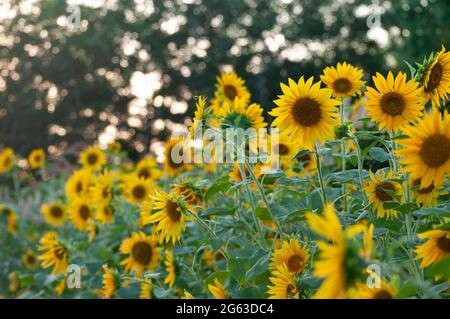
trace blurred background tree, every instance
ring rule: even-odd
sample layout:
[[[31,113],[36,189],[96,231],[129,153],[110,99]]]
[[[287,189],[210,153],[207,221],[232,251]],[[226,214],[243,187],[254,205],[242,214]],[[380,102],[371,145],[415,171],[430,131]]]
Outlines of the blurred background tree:
[[[107,144],[117,139],[135,157],[150,151],[161,157],[161,143],[172,131],[188,124],[198,95],[213,96],[215,78],[220,72],[234,69],[245,79],[253,95],[252,100],[260,103],[267,111],[273,107],[272,100],[280,93],[279,82],[286,82],[288,77],[297,79],[302,75],[318,77],[325,66],[346,60],[364,69],[368,82],[375,71],[385,72],[389,69],[408,71],[405,61],[421,61],[425,55],[449,43],[450,2],[445,0],[281,0],[277,1],[247,0],[1,0],[0,5],[0,146],[10,146],[24,155],[33,148],[46,147],[51,154],[59,154],[76,142]],[[379,26],[376,17],[373,13],[380,13]],[[75,23],[80,12],[80,24]]]

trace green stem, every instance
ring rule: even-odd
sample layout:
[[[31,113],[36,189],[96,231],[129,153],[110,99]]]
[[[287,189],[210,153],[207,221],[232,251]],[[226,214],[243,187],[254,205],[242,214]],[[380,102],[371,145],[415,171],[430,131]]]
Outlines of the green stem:
[[[195,218],[203,228],[204,228],[215,238],[217,238],[217,236],[213,230],[206,224],[201,217],[189,210],[186,210],[187,213]]]
[[[315,153],[317,165],[317,169],[320,187],[321,188],[322,200],[324,207],[327,203],[327,200],[325,186],[324,182],[322,169],[320,157],[320,151],[319,146],[318,148],[316,144],[315,151]]]
[[[357,152],[357,159],[358,173],[360,185],[360,188],[363,195],[363,205],[366,206],[368,202],[366,193],[364,187],[364,181],[362,172],[363,168],[363,161],[361,149],[357,138],[355,135],[352,135],[356,148]]]
[[[345,157],[346,153],[345,138],[341,138],[341,155],[342,169],[342,173],[344,174],[346,170],[346,161]],[[345,118],[344,101],[345,100],[341,99],[340,112],[340,120],[341,128],[343,128],[345,124]],[[347,209],[347,196],[345,196],[346,192],[346,187],[345,183],[342,183],[342,194],[343,196],[342,198],[343,208],[345,212]]]

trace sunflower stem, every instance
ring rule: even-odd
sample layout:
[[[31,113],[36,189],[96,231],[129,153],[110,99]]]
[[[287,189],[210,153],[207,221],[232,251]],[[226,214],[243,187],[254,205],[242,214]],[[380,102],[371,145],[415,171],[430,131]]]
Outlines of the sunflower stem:
[[[187,209],[186,211],[187,213],[195,218],[203,228],[204,228],[215,238],[217,238],[217,236],[214,231],[210,228],[202,218],[193,212]]]
[[[321,189],[322,199],[324,208],[327,203],[327,200],[325,186],[324,182],[323,175],[320,158],[320,150],[318,146],[316,144],[315,149],[315,153],[317,165],[317,169],[320,187]]]
[[[345,137],[344,137],[342,138],[341,139],[341,155],[342,169],[342,173],[344,174],[346,170],[346,160],[345,158],[346,154]],[[340,113],[340,120],[341,127],[342,129],[345,124],[345,115],[344,104],[344,100],[345,99],[341,98]],[[346,184],[342,182],[342,196],[343,194],[342,201],[344,211],[348,210],[347,209],[347,196],[345,196],[346,192]]]
[[[363,161],[361,149],[358,140],[356,136],[352,134],[352,137],[354,141],[357,153],[357,163],[359,180],[361,192],[363,195],[363,206],[367,206],[368,200],[367,201],[367,196],[364,187],[364,180],[362,172],[363,168]]]

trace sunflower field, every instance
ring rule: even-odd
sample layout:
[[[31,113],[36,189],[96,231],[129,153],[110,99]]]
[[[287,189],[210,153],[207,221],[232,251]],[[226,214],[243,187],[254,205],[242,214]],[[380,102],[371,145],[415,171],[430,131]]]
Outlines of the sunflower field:
[[[281,81],[279,94],[268,114],[252,98],[244,80],[234,72],[219,74],[213,97],[198,96],[191,104],[196,114],[185,134],[166,141],[164,163],[149,155],[134,163],[118,141],[105,150],[94,144],[80,152],[78,169],[54,175],[48,172],[52,164],[44,149],[36,149],[26,158],[20,158],[11,147],[3,146],[0,152],[0,295],[6,298],[185,298],[268,298],[283,299],[316,298],[450,298],[450,182],[450,118],[446,105],[450,91],[450,52],[443,48],[428,55],[421,63],[409,64],[409,74],[392,70],[385,74],[370,75],[346,61],[325,68],[318,79],[307,74]],[[182,144],[185,155],[208,143],[207,137],[198,138],[195,122],[203,124],[200,131],[210,129],[220,134],[227,129],[277,129],[280,138],[263,152],[251,139],[225,141],[234,150],[244,145],[245,151],[238,160],[225,161],[215,152],[213,161],[195,163],[175,160],[173,150]],[[269,172],[263,170],[271,152],[279,161],[279,169]]]

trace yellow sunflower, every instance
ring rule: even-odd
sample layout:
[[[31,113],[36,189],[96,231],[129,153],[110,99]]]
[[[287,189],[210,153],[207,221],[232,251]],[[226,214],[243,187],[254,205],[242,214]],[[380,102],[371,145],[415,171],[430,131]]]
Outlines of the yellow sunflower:
[[[0,174],[3,174],[8,172],[13,168],[14,164],[14,151],[10,148],[5,148],[0,153]]]
[[[175,139],[170,139],[166,142],[164,156],[165,154],[164,165],[164,169],[169,176],[174,177],[187,169],[188,167],[184,162],[184,156],[185,156],[184,152],[185,142],[181,138]]]
[[[221,128],[225,129],[230,128],[241,128],[245,130],[251,128],[257,129],[266,127],[267,125],[264,119],[263,114],[263,110],[261,106],[257,103],[253,103],[249,105],[244,99],[235,98],[235,100],[231,103],[226,104],[222,107],[220,116],[221,122]]]
[[[422,96],[423,92],[416,80],[412,79],[408,81],[405,73],[399,72],[395,79],[392,72],[389,72],[386,79],[378,72],[373,78],[376,89],[368,86],[366,94],[367,100],[365,107],[373,122],[379,123],[380,128],[397,132],[410,123],[416,121],[421,117],[424,106],[424,102]]]
[[[441,186],[437,186],[433,183],[426,187],[420,187],[421,183],[419,179],[414,180],[410,178],[410,184],[412,189],[411,196],[412,201],[414,201],[420,206],[428,208],[437,206],[439,196],[444,195],[445,193]]]
[[[0,204],[0,215],[2,216],[6,216],[8,219],[7,228],[7,232],[13,234],[11,233],[15,233],[17,229],[17,215],[15,211],[11,209],[6,206]]]
[[[137,271],[137,276],[141,276],[145,269],[152,270],[158,263],[159,258],[160,254],[160,248],[157,247],[155,239],[151,236],[148,236],[142,232],[133,232],[130,238],[124,239],[121,244],[120,249],[121,254],[128,254],[129,256],[120,263],[125,266],[125,271],[128,272],[135,270]]]
[[[41,261],[41,266],[45,269],[49,268],[53,266],[51,273],[52,275],[57,274],[62,274],[67,271],[68,259],[68,251],[64,245],[60,242],[56,233],[54,232],[48,232],[40,239],[40,245],[38,250],[44,252],[36,258]]]
[[[296,166],[295,164],[296,169],[294,171],[298,173],[298,175],[303,176],[301,177],[306,177],[315,175],[317,167],[317,163],[316,158],[313,154],[314,153],[307,152],[309,153],[304,153],[301,155],[295,158],[294,163],[296,162]]]
[[[245,81],[241,78],[233,71],[229,73],[221,73],[217,78],[217,82],[216,86],[215,97],[212,103],[213,107],[213,111],[216,116],[220,116],[222,112],[222,108],[227,104],[232,104],[236,97],[243,100],[246,104],[249,101],[251,96],[249,91],[245,86]]]
[[[58,201],[54,201],[49,204],[45,204],[41,206],[41,211],[43,215],[46,222],[51,225],[55,226],[59,226],[63,224],[66,218],[66,208],[63,204]]]
[[[164,262],[165,266],[165,268],[168,274],[164,280],[164,284],[168,284],[170,288],[172,287],[175,281],[176,277],[176,272],[175,274],[176,269],[174,261],[174,259],[172,251],[166,251],[166,257]]]
[[[42,168],[45,162],[46,157],[45,152],[43,149],[36,149],[31,152],[28,157],[28,162],[31,169],[37,169]]]
[[[338,63],[336,67],[328,67],[323,71],[323,75],[321,77],[322,82],[333,92],[333,96],[337,98],[343,98],[357,95],[361,93],[361,88],[365,85],[365,81],[362,80],[363,76],[363,71],[360,69],[346,62]]]
[[[199,96],[197,101],[196,104],[196,110],[195,110],[191,125],[189,127],[189,134],[191,139],[194,139],[197,128],[196,125],[199,125],[199,122],[204,120],[205,115],[205,111],[207,99],[203,96]]]
[[[90,193],[92,201],[95,205],[95,206],[99,206],[104,205],[110,202],[112,198],[113,192],[113,187],[115,179],[114,175],[106,170],[104,170],[103,173],[99,174],[95,179],[93,183],[90,187]]]
[[[91,146],[86,149],[80,153],[80,157],[79,161],[83,168],[87,169],[92,171],[100,169],[106,162],[106,155],[99,147]]]
[[[153,185],[152,181],[147,179],[141,178],[135,175],[134,175],[127,179],[125,186],[126,192],[126,199],[131,203],[137,204],[141,204],[147,199],[148,199],[150,195],[154,193],[153,190]]]
[[[339,124],[339,117],[336,106],[340,105],[339,101],[331,97],[332,92],[328,89],[322,88],[320,82],[313,84],[314,78],[310,77],[306,82],[302,76],[297,83],[289,78],[289,86],[280,83],[283,94],[274,102],[278,107],[273,109],[269,114],[276,117],[272,125],[280,129],[283,134],[288,134],[294,142],[309,150],[313,149],[317,142],[323,143],[328,140],[334,138],[334,127]]]
[[[416,258],[421,260],[420,267],[425,268],[449,256],[450,254],[450,230],[440,230],[436,229],[419,234],[418,237],[421,239],[426,239],[427,241],[421,245],[417,247],[415,251],[417,255]]]
[[[300,244],[298,240],[294,239],[290,239],[289,241],[283,241],[281,248],[275,250],[273,254],[271,259],[270,268],[275,269],[279,266],[286,265],[288,271],[294,274],[298,274],[305,271],[308,263],[309,255],[309,251],[307,247]]]
[[[147,156],[138,162],[136,166],[136,173],[138,177],[146,179],[157,180],[162,174],[159,169],[156,161],[153,157]]]
[[[139,299],[152,299],[152,286],[151,279],[149,278],[144,278],[143,282],[141,283],[140,288]]]
[[[450,92],[450,52],[446,52],[446,50],[443,45],[440,52],[434,55],[431,61],[427,64],[420,81],[424,89],[424,93],[427,99],[427,100],[431,99],[432,105],[437,107],[441,105],[441,100],[447,100]]]
[[[87,197],[80,197],[70,201],[68,209],[70,219],[78,231],[86,231],[92,222],[93,212],[90,199]]]
[[[113,223],[115,219],[114,208],[110,203],[107,203],[99,205],[96,207],[95,216],[96,220],[97,220],[102,224],[108,224]]]
[[[22,261],[25,267],[29,269],[33,268],[36,265],[37,261],[36,255],[31,251],[29,251],[22,257]]]
[[[228,299],[227,294],[224,287],[223,286],[217,278],[214,278],[214,284],[208,284],[208,289],[213,296],[217,299]]]
[[[157,223],[155,230],[161,237],[161,239],[167,243],[171,242],[174,244],[181,239],[181,234],[185,228],[185,208],[181,198],[174,193],[168,194],[164,192],[158,192],[155,196],[151,197],[151,205],[149,205],[151,211],[149,212],[143,210],[143,216],[142,221],[143,225],[151,223]],[[144,205],[145,208],[148,205]]]
[[[118,142],[114,142],[110,144],[109,143],[108,148],[109,152],[112,152],[110,153],[116,155],[120,153],[122,147],[120,143]]]
[[[103,286],[100,292],[100,294],[101,298],[105,299],[109,299],[113,297],[115,293],[119,286],[120,282],[119,274],[115,271],[109,268],[107,264],[104,264],[102,267],[104,272],[103,277],[103,281],[102,279]]]
[[[382,280],[380,287],[370,287],[365,283],[358,283],[355,288],[350,294],[350,297],[354,299],[395,299],[397,294],[397,290],[388,285]]]
[[[73,173],[67,181],[65,188],[66,195],[70,201],[75,198],[84,196],[89,194],[89,190],[92,182],[95,178],[95,177],[90,171],[85,169],[81,169],[73,172]]]
[[[436,185],[441,185],[445,177],[450,172],[450,116],[445,112],[443,116],[434,108],[431,114],[426,113],[422,119],[420,119],[416,125],[405,128],[404,133],[409,137],[404,139],[400,139],[399,144],[404,147],[395,153],[401,157],[400,163],[404,165],[403,170],[410,173],[413,179],[420,179],[421,183],[419,187],[423,188],[427,187],[433,183]]]
[[[195,210],[198,206],[202,204],[203,200],[203,195],[202,190],[195,186],[194,182],[186,181],[180,181],[172,186],[171,191],[177,195],[182,196],[188,208]]]
[[[299,299],[300,293],[298,285],[295,279],[293,274],[289,270],[285,263],[277,266],[269,279],[272,284],[271,286],[268,286],[269,289],[267,293],[269,295],[269,299]]]
[[[393,196],[392,192],[393,193],[398,196],[399,199],[401,199],[403,192],[402,184],[396,181],[390,180],[395,178],[395,177],[392,171],[386,172],[382,170],[378,170],[374,175],[370,170],[370,181],[366,181],[365,186],[365,191],[368,195],[369,203],[373,205],[376,211],[377,216],[381,218],[397,218],[398,214],[396,210],[392,209],[388,209],[384,208],[383,203],[393,201],[399,201]]]
[[[234,162],[233,168],[228,174],[230,180],[233,181],[240,183],[243,182],[243,177],[241,173],[240,166],[239,162]],[[256,177],[259,178],[262,176],[261,171],[261,165],[257,162],[253,167],[253,172]],[[250,172],[247,166],[248,165],[242,164],[244,169],[245,176],[247,180],[251,180]]]
[[[219,250],[214,253],[213,253],[209,250],[205,250],[203,254],[203,258],[209,267],[215,269],[215,267],[214,263],[218,261],[222,260],[225,258],[221,251]]]

